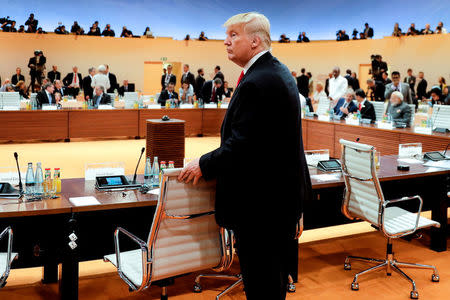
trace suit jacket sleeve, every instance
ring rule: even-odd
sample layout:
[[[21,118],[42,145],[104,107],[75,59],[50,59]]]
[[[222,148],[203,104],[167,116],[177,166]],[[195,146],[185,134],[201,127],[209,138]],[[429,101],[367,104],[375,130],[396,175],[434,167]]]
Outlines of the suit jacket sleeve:
[[[66,75],[63,80],[63,84],[66,86],[69,86],[71,84],[72,80],[72,73],[70,73]]]
[[[389,99],[393,91],[392,89],[392,85],[390,84],[386,86],[385,89],[384,97],[385,99]]]
[[[351,101],[348,107],[348,111],[349,113],[353,113],[357,112],[358,108],[357,110],[357,107],[353,101]]]

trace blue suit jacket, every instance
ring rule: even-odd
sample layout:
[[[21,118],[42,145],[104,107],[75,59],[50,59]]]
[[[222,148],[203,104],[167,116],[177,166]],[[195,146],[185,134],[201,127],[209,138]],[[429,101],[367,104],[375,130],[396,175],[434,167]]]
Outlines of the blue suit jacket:
[[[345,98],[340,98],[338,102],[334,108],[334,112],[337,116],[340,112],[340,107],[342,107],[343,106],[345,102]],[[353,101],[351,101],[348,106],[347,108],[348,108],[349,113],[352,113],[357,111],[357,107]],[[342,117],[345,118],[346,116],[344,113]]]

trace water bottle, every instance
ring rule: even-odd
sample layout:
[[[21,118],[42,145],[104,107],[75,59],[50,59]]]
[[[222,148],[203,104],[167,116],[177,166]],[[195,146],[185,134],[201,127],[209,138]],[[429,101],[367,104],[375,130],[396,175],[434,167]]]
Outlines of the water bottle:
[[[168,165],[168,169],[173,169],[174,167],[174,161],[169,161]]]
[[[154,161],[151,173],[152,175],[152,187],[159,187],[159,173],[160,173],[158,161],[158,157],[154,157]]]
[[[35,195],[40,198],[42,198],[44,194],[44,189],[43,182],[44,184],[43,174],[40,161],[37,164],[36,171],[34,179],[35,179]]]
[[[35,184],[33,168],[32,163],[28,163],[28,167],[26,175],[25,188],[25,194],[26,198],[32,198],[34,195],[34,188]]]
[[[144,179],[144,183],[147,184],[151,184],[151,177],[152,167],[150,159],[150,157],[147,157],[145,166]]]
[[[53,196],[52,193],[53,187],[52,189],[53,183],[51,179],[51,169],[49,168],[45,168],[45,172],[44,187],[44,197],[46,198],[50,198]]]
[[[309,105],[305,105],[305,111],[306,115],[309,115],[310,111]]]
[[[60,168],[55,168],[54,171],[54,180],[55,192],[59,194],[60,192],[61,194],[61,177]]]
[[[361,113],[359,109],[357,112],[357,119],[361,121]]]

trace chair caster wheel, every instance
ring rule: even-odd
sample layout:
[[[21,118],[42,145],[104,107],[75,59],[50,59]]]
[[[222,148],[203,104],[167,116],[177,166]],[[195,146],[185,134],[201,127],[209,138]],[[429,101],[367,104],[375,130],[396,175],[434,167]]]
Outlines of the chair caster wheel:
[[[344,270],[351,270],[351,264],[349,263],[344,263]]]
[[[292,293],[296,292],[296,288],[294,283],[288,283],[287,288],[287,292]]]
[[[439,282],[440,280],[440,279],[439,275],[433,274],[431,278],[431,281],[434,282]]]
[[[202,291],[202,286],[200,284],[196,283],[195,282],[193,289],[194,293],[201,293]]]
[[[417,291],[411,291],[410,296],[411,299],[418,299],[419,297],[419,295]]]
[[[352,282],[351,286],[351,290],[356,291],[360,290],[359,289],[359,284],[356,282]]]

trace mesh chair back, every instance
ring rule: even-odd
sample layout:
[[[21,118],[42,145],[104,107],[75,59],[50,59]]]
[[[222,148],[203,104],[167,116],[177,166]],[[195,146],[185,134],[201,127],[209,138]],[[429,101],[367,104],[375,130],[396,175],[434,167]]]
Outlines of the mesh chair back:
[[[319,102],[316,113],[318,114],[316,115],[322,115],[326,113],[329,110],[330,106],[330,100],[328,98],[322,97],[319,100]]]
[[[385,112],[385,103],[383,102],[371,101],[374,107],[376,116],[376,120],[382,120]]]
[[[409,108],[410,106],[411,114],[410,127],[413,127],[415,122],[415,111],[416,107],[415,104],[408,104]]]
[[[348,218],[353,219],[358,218],[369,222],[376,225],[381,223],[379,212],[384,198],[381,190],[376,172],[375,161],[374,157],[375,153],[374,147],[341,139],[340,142],[342,146],[342,156],[341,160],[344,178],[345,180],[346,190],[342,207],[342,211]]]
[[[437,127],[450,129],[450,106],[448,105],[434,105],[433,107],[432,120],[433,127]]]

